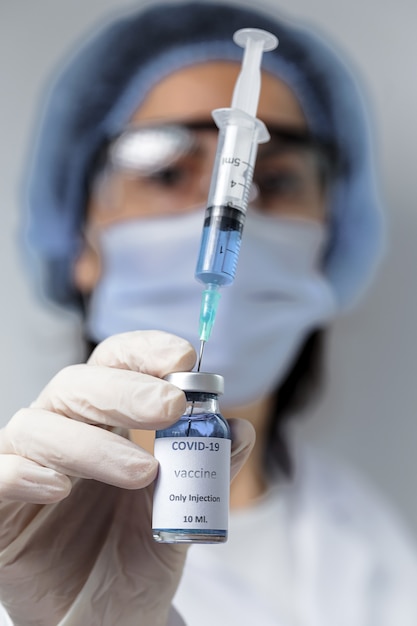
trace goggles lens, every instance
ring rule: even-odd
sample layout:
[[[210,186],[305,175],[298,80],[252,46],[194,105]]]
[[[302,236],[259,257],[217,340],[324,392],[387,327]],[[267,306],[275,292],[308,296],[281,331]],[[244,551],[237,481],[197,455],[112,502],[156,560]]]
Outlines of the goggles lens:
[[[149,216],[173,213],[204,205],[207,199],[212,170],[217,146],[217,128],[211,120],[185,124],[166,124],[129,127],[111,142],[107,150],[104,166],[97,177],[102,200],[101,205],[114,215]],[[331,174],[333,160],[329,147],[303,131],[270,127],[271,141],[260,145],[253,180],[252,203],[260,210],[265,212],[308,215],[315,201],[323,200],[324,184]]]
[[[108,156],[109,163],[113,168],[146,176],[167,166],[192,150],[194,139],[192,132],[184,126],[175,125],[128,128],[110,145]]]

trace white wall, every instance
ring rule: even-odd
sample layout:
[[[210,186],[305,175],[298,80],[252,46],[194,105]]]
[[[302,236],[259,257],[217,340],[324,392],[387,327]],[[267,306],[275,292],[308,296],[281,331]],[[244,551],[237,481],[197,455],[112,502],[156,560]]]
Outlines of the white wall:
[[[289,15],[299,16],[331,35],[352,58],[366,83],[379,135],[378,154],[389,223],[390,241],[388,253],[375,285],[357,311],[336,323],[332,333],[329,369],[330,389],[311,420],[303,425],[301,436],[312,439],[356,465],[376,483],[400,509],[417,536],[417,501],[414,484],[417,473],[417,278],[417,214],[415,208],[417,189],[415,166],[417,93],[416,69],[417,43],[415,32],[417,21],[417,3],[413,0],[354,0],[350,2],[294,0],[290,3],[269,0],[272,6],[281,7]],[[50,70],[74,40],[99,18],[118,7],[132,5],[125,0],[0,0],[0,182],[1,188],[0,233],[0,276],[3,292],[0,314],[0,371],[2,406],[0,424],[4,423],[16,409],[28,403],[54,372],[67,363],[81,358],[77,324],[61,312],[45,309],[32,299],[16,248],[16,233],[21,169],[34,118],[37,99]]]

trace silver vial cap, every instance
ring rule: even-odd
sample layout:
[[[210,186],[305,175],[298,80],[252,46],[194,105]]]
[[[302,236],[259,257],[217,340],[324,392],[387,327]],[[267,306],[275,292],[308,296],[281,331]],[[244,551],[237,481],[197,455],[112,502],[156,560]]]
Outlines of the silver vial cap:
[[[176,372],[166,375],[163,379],[178,387],[184,391],[195,392],[201,392],[217,394],[224,394],[224,378],[220,375],[212,373],[200,372]]]

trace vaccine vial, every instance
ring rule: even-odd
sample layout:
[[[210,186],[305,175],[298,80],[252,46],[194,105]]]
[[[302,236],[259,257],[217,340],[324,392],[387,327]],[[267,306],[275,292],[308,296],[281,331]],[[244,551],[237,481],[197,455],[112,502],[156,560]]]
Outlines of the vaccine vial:
[[[187,402],[185,413],[173,426],[156,432],[154,453],[159,463],[159,470],[154,493],[152,526],[154,539],[161,543],[219,543],[227,541],[229,508],[231,436],[229,427],[219,410],[218,397],[224,391],[224,381],[222,375],[200,372],[178,372],[165,376],[166,380],[185,391]]]

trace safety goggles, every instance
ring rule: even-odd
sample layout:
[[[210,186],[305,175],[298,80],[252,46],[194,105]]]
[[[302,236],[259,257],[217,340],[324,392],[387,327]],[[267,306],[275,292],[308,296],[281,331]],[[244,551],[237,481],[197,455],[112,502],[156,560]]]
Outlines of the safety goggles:
[[[217,144],[218,130],[213,121],[205,120],[183,123],[146,124],[130,126],[110,141],[103,154],[96,179],[102,206],[113,215],[148,216],[180,212],[206,203]],[[267,213],[293,213],[308,216],[313,204],[322,201],[326,184],[334,172],[335,156],[331,146],[302,130],[269,125],[270,141],[259,146],[250,202],[258,209]]]

